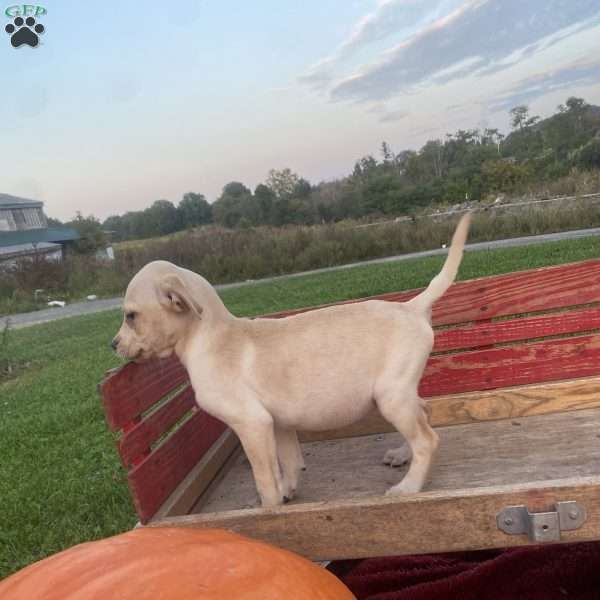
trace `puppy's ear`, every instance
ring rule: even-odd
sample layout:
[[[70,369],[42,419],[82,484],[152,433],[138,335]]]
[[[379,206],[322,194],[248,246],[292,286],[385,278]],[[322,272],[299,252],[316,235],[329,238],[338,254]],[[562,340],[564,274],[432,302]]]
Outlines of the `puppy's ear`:
[[[176,274],[168,274],[159,282],[157,292],[160,304],[166,309],[176,313],[184,313],[189,312],[200,318],[202,313],[202,308],[190,293],[183,280]]]

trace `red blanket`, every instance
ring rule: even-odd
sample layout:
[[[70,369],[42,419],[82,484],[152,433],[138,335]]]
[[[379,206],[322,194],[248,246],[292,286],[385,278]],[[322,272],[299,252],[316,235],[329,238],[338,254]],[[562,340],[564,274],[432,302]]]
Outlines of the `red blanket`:
[[[368,559],[360,562],[341,578],[360,600],[579,600],[600,600],[600,542],[516,548],[500,551],[485,551],[448,554]]]

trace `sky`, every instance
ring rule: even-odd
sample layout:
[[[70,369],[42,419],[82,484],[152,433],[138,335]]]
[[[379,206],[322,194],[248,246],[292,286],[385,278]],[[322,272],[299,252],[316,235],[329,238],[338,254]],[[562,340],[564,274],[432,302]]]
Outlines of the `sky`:
[[[270,169],[290,168],[313,183],[348,175],[358,157],[377,153],[384,139],[396,153],[462,128],[495,127],[509,131],[508,110],[518,104],[528,104],[533,115],[548,116],[572,94],[600,105],[600,0],[261,0],[95,1],[49,0],[39,4],[48,12],[37,20],[45,26],[39,46],[13,48],[3,26],[13,21],[4,11],[15,4],[0,0],[0,192],[42,200],[48,215],[68,221],[77,212],[102,218],[144,208],[159,198],[178,203],[185,192],[195,191],[214,201],[228,181],[240,181],[252,188],[266,179]]]

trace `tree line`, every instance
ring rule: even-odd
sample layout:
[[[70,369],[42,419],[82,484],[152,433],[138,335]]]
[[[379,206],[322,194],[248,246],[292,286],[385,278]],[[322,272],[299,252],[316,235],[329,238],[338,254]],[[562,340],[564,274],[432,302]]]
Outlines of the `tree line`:
[[[314,185],[289,169],[271,170],[266,181],[256,186],[253,191],[241,182],[231,181],[225,185],[220,196],[211,205],[202,194],[187,192],[177,206],[167,200],[158,200],[146,209],[109,217],[102,223],[91,218],[98,228],[110,232],[114,240],[138,239],[158,236],[201,225],[215,223],[228,228],[244,228],[262,225],[312,224],[332,222],[374,214],[390,215],[407,214],[432,204],[482,200],[491,195],[518,192],[530,183],[555,179],[568,174],[573,169],[586,170],[600,168],[600,107],[591,105],[581,98],[571,97],[558,107],[556,113],[544,120],[531,113],[526,105],[515,106],[510,112],[512,130],[507,136],[492,128],[460,130],[441,139],[428,140],[418,151],[406,150],[396,153],[386,141],[381,144],[379,156],[368,155],[357,160],[351,173],[340,179]],[[71,225],[81,227],[86,220],[79,216]]]

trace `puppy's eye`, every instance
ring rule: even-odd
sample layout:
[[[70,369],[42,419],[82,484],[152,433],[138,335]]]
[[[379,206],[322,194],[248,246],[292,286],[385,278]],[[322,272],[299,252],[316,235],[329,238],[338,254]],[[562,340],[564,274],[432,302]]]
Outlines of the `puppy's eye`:
[[[135,312],[128,312],[130,313],[126,313],[125,317],[128,322],[131,323],[135,320],[136,314]]]

